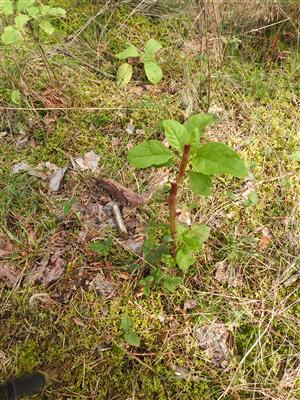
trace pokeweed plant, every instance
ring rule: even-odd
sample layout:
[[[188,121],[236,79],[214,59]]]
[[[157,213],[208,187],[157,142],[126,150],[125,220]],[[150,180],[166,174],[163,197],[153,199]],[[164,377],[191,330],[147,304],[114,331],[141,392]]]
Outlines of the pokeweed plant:
[[[4,16],[6,22],[8,22],[1,35],[1,40],[4,45],[12,45],[19,46],[26,33],[29,32],[41,55],[49,76],[51,79],[51,69],[47,60],[45,53],[39,40],[39,31],[41,30],[50,36],[55,32],[55,28],[51,21],[54,18],[65,16],[66,12],[62,7],[52,7],[48,5],[44,5],[34,0],[0,0],[0,15]],[[52,70],[52,74],[55,75]]]
[[[141,54],[135,45],[131,45],[121,52],[116,55],[116,58],[123,60],[137,59],[144,64],[145,73],[149,81],[154,84],[158,84],[161,80],[163,76],[162,70],[156,61],[155,56],[156,52],[162,48],[162,45],[157,41],[153,39],[149,39],[146,43],[144,50]],[[127,85],[130,81],[132,77],[133,72],[133,68],[130,62],[126,62],[121,64],[117,72],[117,84],[121,86]]]
[[[241,178],[248,176],[247,168],[237,153],[228,146],[220,142],[207,142],[200,145],[200,140],[206,127],[215,120],[214,115],[204,114],[197,114],[192,116],[182,124],[174,120],[164,120],[163,125],[167,141],[174,150],[181,155],[178,172],[175,180],[172,182],[168,198],[170,232],[172,239],[170,254],[164,260],[167,265],[174,265],[174,259],[181,270],[186,271],[195,261],[195,253],[199,252],[204,242],[208,239],[210,232],[209,227],[203,224],[195,224],[190,228],[177,223],[177,212],[176,208],[179,188],[182,184],[185,173],[188,169],[188,178],[191,190],[198,195],[210,196],[212,188],[212,177],[222,175],[228,175]],[[128,160],[136,168],[146,168],[151,166],[160,167],[172,164],[174,153],[159,140],[148,140],[133,147],[128,153]]]

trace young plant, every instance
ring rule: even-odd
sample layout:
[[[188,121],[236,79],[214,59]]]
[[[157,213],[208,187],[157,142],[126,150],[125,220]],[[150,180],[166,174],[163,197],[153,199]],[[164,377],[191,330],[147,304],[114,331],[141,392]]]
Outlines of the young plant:
[[[5,22],[8,22],[1,35],[1,40],[4,45],[14,45],[19,46],[26,33],[29,33],[37,47],[46,66],[48,74],[51,77],[49,64],[46,57],[45,53],[39,40],[39,32],[40,30],[49,35],[54,34],[55,28],[51,22],[53,18],[61,17],[65,16],[66,12],[62,7],[51,7],[48,5],[41,4],[35,0],[0,0],[0,16],[3,15],[5,19]]]
[[[140,345],[140,339],[138,335],[133,331],[132,326],[133,325],[132,320],[129,316],[125,314],[125,315],[122,316],[121,321],[121,329],[123,330],[124,334],[124,338],[128,344],[134,346],[139,347]]]
[[[137,48],[133,45],[131,45],[121,52],[116,55],[117,58],[121,60],[135,59],[139,59],[140,62],[144,64],[145,73],[149,81],[154,84],[158,84],[161,80],[163,76],[162,70],[155,60],[155,53],[162,47],[160,43],[153,39],[151,39],[146,42],[145,48],[143,53],[140,53]],[[130,62],[126,62],[121,64],[117,72],[117,84],[121,86],[127,85],[130,81],[132,77],[133,72],[133,68]]]
[[[186,271],[195,261],[195,253],[201,250],[203,243],[208,239],[210,232],[209,227],[203,224],[197,224],[189,228],[177,223],[177,202],[179,189],[183,182],[185,173],[188,169],[188,177],[191,190],[199,195],[206,196],[211,194],[212,176],[227,175],[242,178],[248,176],[247,168],[237,153],[221,142],[208,142],[200,145],[200,140],[206,127],[214,121],[214,116],[205,114],[195,114],[182,124],[174,120],[164,120],[163,124],[167,140],[176,152],[181,154],[178,173],[175,180],[171,183],[171,187],[168,199],[170,232],[172,239],[172,245],[170,253],[181,270]],[[146,168],[152,166],[161,167],[171,163],[175,154],[160,141],[156,140],[150,140],[134,146],[128,153],[128,161],[137,168]]]

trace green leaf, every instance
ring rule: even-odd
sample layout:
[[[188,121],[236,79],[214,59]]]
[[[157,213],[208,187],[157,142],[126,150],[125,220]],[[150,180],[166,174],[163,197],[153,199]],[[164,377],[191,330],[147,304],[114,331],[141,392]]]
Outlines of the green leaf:
[[[27,11],[28,14],[33,18],[35,18],[40,15],[40,11],[38,7],[32,6],[34,7],[29,7]]]
[[[20,94],[19,90],[13,90],[11,93],[11,100],[14,104],[19,105],[20,103]]]
[[[147,52],[143,53],[142,53],[140,57],[140,61],[145,64],[145,63],[150,62],[155,62],[155,59],[154,54],[150,53],[145,53]]]
[[[253,191],[250,192],[247,198],[244,202],[243,205],[246,206],[251,206],[256,204],[258,200],[258,197],[257,192],[253,190]]]
[[[158,51],[158,50],[162,48],[162,47],[161,43],[153,39],[149,39],[146,43],[145,48],[145,53],[151,54],[151,55]]]
[[[175,289],[179,287],[182,283],[182,278],[178,277],[166,276],[163,281],[163,287],[171,293],[175,291]]]
[[[15,19],[15,25],[17,29],[21,30],[29,20],[30,19],[27,15],[23,14],[19,14]]]
[[[20,13],[21,12],[32,6],[35,2],[35,0],[19,0],[17,4],[17,9]]]
[[[163,271],[159,268],[157,268],[152,271],[151,272],[151,278],[152,276],[155,282],[159,282],[162,279],[163,275]]]
[[[134,166],[138,168],[144,168],[155,165],[158,166],[164,164],[172,158],[172,154],[170,150],[163,145],[161,141],[155,140],[150,140],[137,145],[131,149],[128,153],[128,161]]]
[[[131,45],[128,47],[123,51],[117,54],[116,57],[117,58],[121,60],[127,59],[131,57],[137,57],[139,56],[139,52],[135,45]]]
[[[153,276],[150,276],[150,275],[140,280],[140,284],[143,286],[144,290],[143,289],[144,293],[145,296],[149,296],[150,292],[150,287],[152,283],[154,280]]]
[[[1,0],[0,3],[0,14],[8,15],[12,15],[14,11],[13,5],[13,1],[9,0]]]
[[[163,122],[163,126],[165,130],[166,137],[170,145],[176,149],[181,150],[183,149],[185,142],[187,139],[187,132],[184,126],[178,122],[174,120],[164,120]]]
[[[128,317],[128,315],[126,315],[126,314],[121,317],[121,326],[122,330],[126,331],[130,330],[130,329],[132,326],[132,320],[129,315]]]
[[[192,116],[186,121],[185,120],[184,125],[188,133],[190,138],[189,143],[193,145],[199,144],[200,139],[207,125],[213,122],[216,119],[211,115],[205,114],[199,113],[201,114],[196,114]]]
[[[53,16],[62,17],[66,15],[66,10],[60,7],[53,7],[49,10],[49,14]]]
[[[127,85],[130,81],[132,76],[133,70],[131,65],[127,63],[123,63],[119,68],[117,72],[117,85],[122,86]]]
[[[198,224],[191,226],[193,227],[189,229],[185,229],[182,233],[178,235],[178,239],[185,244],[186,248],[193,251],[199,250],[202,246],[205,241],[209,238],[210,233],[210,229],[207,225],[203,224]]]
[[[53,34],[55,29],[54,29],[53,25],[48,21],[46,20],[39,22],[39,27],[46,33],[50,35],[52,35]]]
[[[195,259],[191,251],[187,248],[181,248],[183,249],[179,249],[176,254],[176,262],[178,266],[182,271],[186,272],[193,263],[194,265]]]
[[[290,155],[290,159],[296,161],[300,161],[300,150],[297,150],[295,151]]]
[[[43,16],[48,16],[50,13],[51,7],[47,5],[43,5],[39,7],[40,11]]]
[[[7,45],[16,43],[20,41],[22,37],[21,32],[13,26],[7,26],[1,36],[1,39],[3,43]]]
[[[210,196],[211,194],[211,188],[212,182],[210,177],[201,173],[193,171],[189,173],[189,181],[191,189],[194,193],[205,196]]]
[[[65,202],[63,208],[63,212],[65,216],[69,214],[71,211],[73,207],[77,202],[77,199],[74,195],[69,202]]]
[[[144,65],[145,72],[148,79],[151,83],[156,84],[160,82],[163,76],[162,70],[161,69],[157,63],[150,61],[149,62],[145,62]]]
[[[201,146],[197,151],[192,163],[195,170],[202,173],[206,175],[223,175],[221,174],[229,175],[237,177],[247,177],[248,173],[247,169],[244,163],[238,155],[238,154],[225,144],[218,142],[211,142]]]
[[[103,242],[95,241],[97,242],[90,243],[89,248],[93,251],[97,253],[101,253],[104,257],[107,257],[109,253],[110,248],[112,243],[112,239],[110,238]]]
[[[138,335],[132,331],[130,330],[125,333],[124,337],[127,343],[130,345],[138,347],[140,346],[140,339]]]

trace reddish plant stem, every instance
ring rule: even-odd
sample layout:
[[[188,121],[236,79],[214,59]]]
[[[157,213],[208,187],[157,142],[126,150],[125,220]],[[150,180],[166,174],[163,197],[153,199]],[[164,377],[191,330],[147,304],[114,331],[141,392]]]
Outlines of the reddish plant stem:
[[[191,145],[187,144],[184,147],[181,161],[178,174],[175,181],[171,183],[171,188],[168,199],[169,215],[170,227],[171,235],[173,242],[171,251],[171,255],[175,256],[177,244],[177,213],[176,209],[178,190],[182,182],[183,178],[188,162],[190,151]]]

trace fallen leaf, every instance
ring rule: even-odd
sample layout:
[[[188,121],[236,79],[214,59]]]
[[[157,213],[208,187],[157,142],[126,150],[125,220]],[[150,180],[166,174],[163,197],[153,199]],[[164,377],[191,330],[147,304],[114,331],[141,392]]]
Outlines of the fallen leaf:
[[[144,196],[140,195],[136,193],[132,190],[127,188],[115,181],[111,179],[103,178],[97,178],[96,181],[99,187],[105,191],[114,198],[118,201],[122,203],[123,205],[127,205],[133,207],[138,207],[144,205],[147,201]]]
[[[90,283],[90,288],[96,291],[97,294],[103,297],[108,297],[112,295],[115,289],[114,285],[108,280],[104,277],[102,273],[98,273],[92,280]]]
[[[210,359],[213,364],[222,368],[226,368],[229,364],[230,358],[230,351],[228,345],[229,338],[230,334],[226,327],[223,323],[212,322],[211,324],[198,327],[195,330],[195,336],[199,346],[205,350],[206,350],[208,358]]]
[[[5,264],[1,264],[0,267],[0,281],[2,281],[8,288],[12,288],[16,286],[21,277],[21,272],[14,270],[16,269],[12,266],[9,266]]]
[[[191,226],[192,224],[191,216],[189,211],[188,210],[184,210],[178,209],[175,211],[177,212],[177,216],[178,222],[184,224],[188,226]]]
[[[131,135],[134,134],[135,130],[135,128],[133,124],[127,124],[126,128],[126,132]]]
[[[137,238],[129,239],[123,242],[123,243],[127,249],[129,249],[134,252],[138,254],[140,254],[142,253],[142,249],[145,238],[145,236],[143,235],[139,235]]]
[[[0,257],[4,257],[9,256],[12,252],[13,249],[12,246],[11,242],[6,238],[2,236],[0,236]]]
[[[48,293],[36,293],[32,295],[29,300],[29,304],[32,308],[34,306],[36,302],[40,303],[43,306],[48,306],[46,307],[52,306],[57,304],[55,300],[52,299]]]
[[[139,97],[143,95],[145,93],[146,89],[142,86],[133,86],[129,88],[130,92]]]
[[[26,172],[30,175],[41,179],[46,180],[47,179],[47,175],[40,171],[34,168],[28,164],[24,162],[22,162],[15,165],[14,165],[13,169],[13,173],[16,174],[22,172]]]
[[[198,381],[199,379],[192,371],[185,367],[180,367],[175,365],[171,365],[171,367],[174,373],[177,378],[189,381]]]
[[[266,227],[265,227],[261,229],[262,234],[260,238],[258,246],[260,250],[265,250],[268,246],[272,239],[269,229]]]
[[[192,299],[187,301],[184,303],[183,309],[184,311],[195,308],[196,307],[198,303],[196,299]]]
[[[79,318],[74,318],[73,320],[74,324],[78,326],[83,327],[85,326],[85,324],[83,320]]]
[[[225,260],[218,262],[216,265],[216,269],[215,274],[214,276],[218,283],[224,284],[228,282],[229,278],[229,266],[226,261],[227,260]]]
[[[86,170],[90,170],[94,172],[97,170],[98,165],[100,158],[99,154],[98,156],[93,150],[91,151],[86,153],[83,157],[84,158],[78,158],[74,160],[75,166],[76,167],[83,171]]]
[[[60,186],[65,173],[66,172],[68,167],[62,167],[64,168],[60,168],[55,171],[50,178],[49,185],[49,190],[50,192],[54,192],[59,191]]]
[[[57,249],[52,255],[50,254],[45,255],[43,259],[38,264],[24,279],[24,285],[32,285],[36,283],[40,283],[47,287],[48,286],[59,279],[62,275],[65,268],[66,262],[61,256],[61,249]]]

